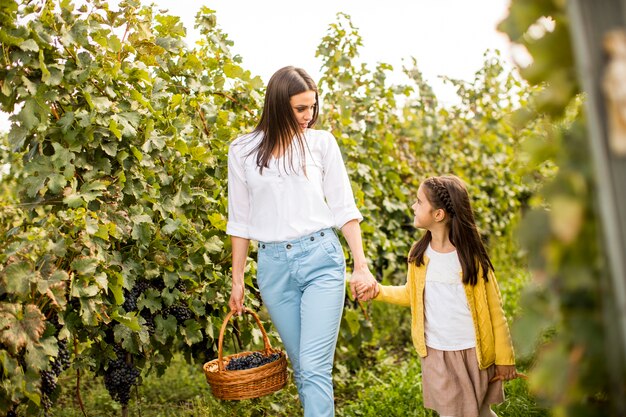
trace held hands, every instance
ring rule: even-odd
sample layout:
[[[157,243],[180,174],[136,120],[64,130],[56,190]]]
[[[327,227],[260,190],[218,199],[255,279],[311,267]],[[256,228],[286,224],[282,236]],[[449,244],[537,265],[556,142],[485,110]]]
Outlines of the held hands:
[[[358,268],[353,271],[350,281],[350,288],[353,298],[362,301],[367,301],[375,298],[378,294],[378,283],[367,267],[362,268]]]

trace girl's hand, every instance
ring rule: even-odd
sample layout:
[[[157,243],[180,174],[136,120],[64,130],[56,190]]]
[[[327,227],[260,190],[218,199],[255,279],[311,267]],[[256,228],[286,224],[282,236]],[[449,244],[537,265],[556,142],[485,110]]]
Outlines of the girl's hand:
[[[367,301],[375,297],[378,292],[378,283],[367,267],[355,269],[352,274],[350,281],[350,286],[353,298],[354,298],[360,301]]]
[[[240,284],[233,282],[231,292],[230,299],[228,304],[231,310],[232,311],[236,311],[237,315],[242,315],[244,311],[243,301],[244,299],[244,287],[243,283]]]
[[[500,379],[506,381],[514,379],[518,377],[518,374],[516,370],[515,365],[496,365],[496,377],[494,378]]]
[[[379,287],[377,282],[373,289],[369,282],[360,281],[355,283],[356,294],[359,301],[368,301],[374,298],[378,295]]]

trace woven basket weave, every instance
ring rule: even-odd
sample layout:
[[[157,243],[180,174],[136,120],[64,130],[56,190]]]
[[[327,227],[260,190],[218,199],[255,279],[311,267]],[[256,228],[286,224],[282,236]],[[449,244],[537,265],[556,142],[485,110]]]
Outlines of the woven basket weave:
[[[230,355],[223,357],[223,338],[226,327],[235,311],[230,311],[225,318],[220,331],[218,343],[218,358],[204,364],[203,369],[208,383],[211,387],[213,395],[217,398],[227,400],[240,400],[259,397],[270,394],[283,388],[287,381],[287,365],[286,356],[283,351],[272,348],[268,337],[257,314],[246,307],[245,312],[252,315],[255,319],[262,333],[264,345],[264,350],[258,352],[265,356],[277,353],[281,356],[278,359],[262,366],[244,370],[226,370],[226,366],[232,359],[249,355],[254,352],[248,351]]]

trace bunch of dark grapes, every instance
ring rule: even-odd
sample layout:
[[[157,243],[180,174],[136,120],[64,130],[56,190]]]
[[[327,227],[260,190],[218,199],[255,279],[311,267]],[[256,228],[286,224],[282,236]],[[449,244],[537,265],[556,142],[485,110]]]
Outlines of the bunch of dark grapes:
[[[181,324],[185,321],[192,318],[193,314],[191,310],[186,306],[182,305],[172,305],[164,310],[163,315],[165,316],[170,315],[174,316],[179,324]]]
[[[111,398],[123,405],[127,405],[130,399],[130,391],[132,386],[136,384],[136,381],[140,374],[140,371],[131,364],[127,363],[125,360],[125,353],[122,349],[116,348],[117,359],[113,361],[110,361],[104,377],[105,386],[109,393]]]
[[[58,312],[57,314],[53,314],[49,321],[55,328],[58,332],[62,327],[62,326],[59,321],[59,319]]]
[[[143,309],[140,314],[146,321],[145,325],[147,328],[149,334],[154,334],[156,327],[154,320],[154,315],[150,313],[151,312],[147,309]]]
[[[53,363],[52,364],[52,370],[56,376],[60,375],[62,371],[66,370],[70,364],[70,354],[68,349],[66,340],[58,340],[58,354]]]
[[[7,411],[6,417],[17,417],[17,412],[15,411],[15,407],[14,407]]]
[[[175,288],[179,290],[181,293],[185,293],[186,291],[186,286],[185,282],[181,279],[180,279],[176,282],[175,287]]]
[[[137,281],[131,291],[124,289],[124,296],[125,300],[122,306],[126,312],[137,311],[137,300],[142,293],[150,287],[149,283],[145,280]]]
[[[58,340],[58,355],[52,363],[51,366],[51,370],[47,370],[41,371],[41,403],[45,413],[52,407],[52,396],[57,386],[58,377],[63,371],[69,367],[70,363],[70,356],[66,340]]]
[[[47,411],[51,408],[52,404],[51,398],[56,388],[57,384],[57,379],[56,375],[51,371],[45,370],[40,372],[41,378],[41,404],[44,410],[45,415],[47,415]]]
[[[228,370],[244,370],[259,367],[277,360],[281,357],[279,353],[274,353],[270,355],[265,356],[259,352],[254,352],[248,355],[231,359],[225,368]]]

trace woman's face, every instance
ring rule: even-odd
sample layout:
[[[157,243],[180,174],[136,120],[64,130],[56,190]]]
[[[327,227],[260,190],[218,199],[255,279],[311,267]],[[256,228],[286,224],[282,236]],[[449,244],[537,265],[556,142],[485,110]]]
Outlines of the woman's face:
[[[313,91],[306,91],[290,97],[290,104],[297,122],[303,132],[308,127],[313,117],[316,104],[316,93]]]

